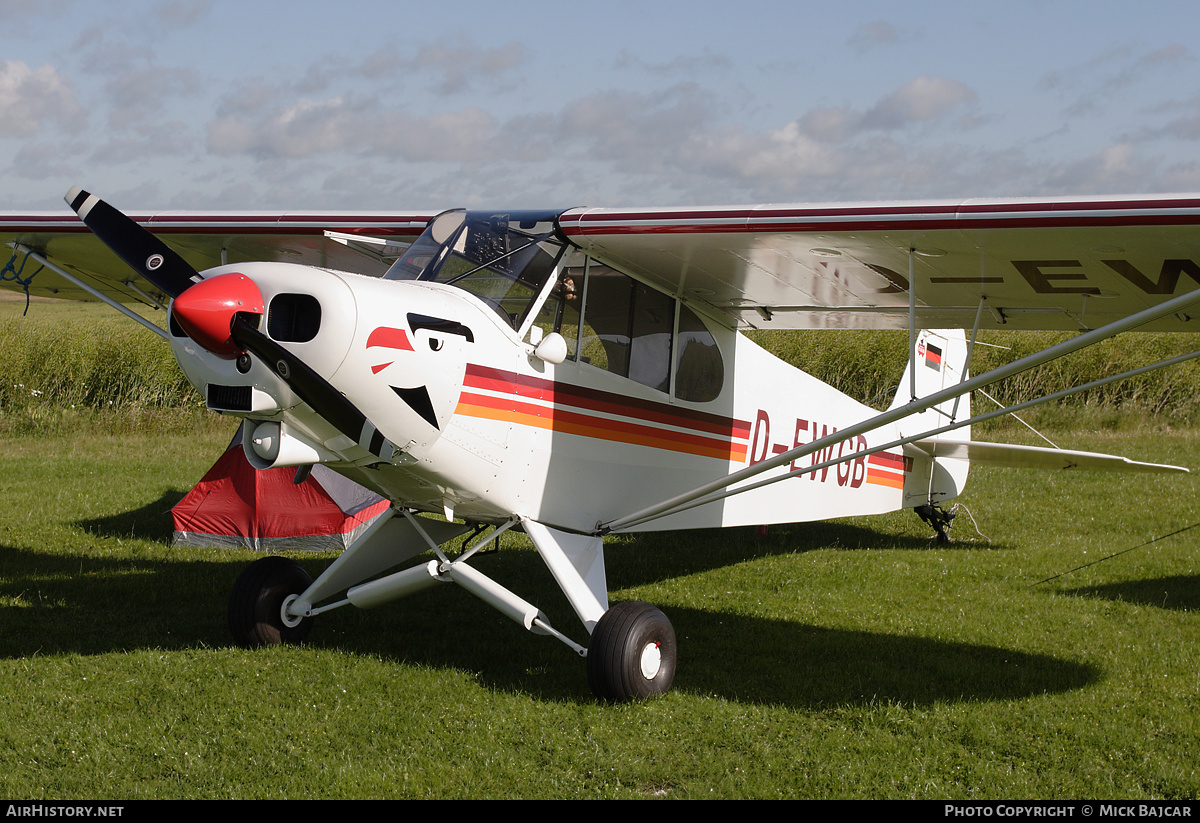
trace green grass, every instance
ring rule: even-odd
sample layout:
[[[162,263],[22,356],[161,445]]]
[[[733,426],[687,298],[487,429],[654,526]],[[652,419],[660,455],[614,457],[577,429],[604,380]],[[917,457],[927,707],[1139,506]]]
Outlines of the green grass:
[[[184,377],[164,340],[104,305],[43,300],[32,304],[26,317],[24,300],[0,300],[0,434],[49,433],[68,431],[85,421],[117,430],[149,430],[160,426],[175,427],[196,425],[203,412],[203,401]]]
[[[1196,522],[1197,479],[975,471],[963,501],[992,542],[979,538],[962,512],[951,546],[937,546],[912,513],[773,529],[765,537],[746,529],[611,538],[607,553],[613,598],[653,601],[670,615],[680,639],[680,669],[673,693],[644,705],[602,706],[591,699],[582,662],[554,640],[530,635],[453,586],[375,610],[344,609],[320,616],[305,647],[245,651],[231,646],[223,620],[227,593],[250,553],[170,548],[168,507],[218,455],[230,431],[215,423],[194,436],[96,431],[5,438],[0,469],[0,695],[0,793],[9,798],[276,797],[570,797],[1193,798],[1200,788],[1195,755],[1200,738],[1199,528],[1071,573],[1074,568]],[[514,538],[478,564],[545,609],[557,626],[581,640],[582,632],[529,546]],[[1200,466],[1200,440],[1194,432],[1059,432],[1066,443]],[[312,574],[330,558],[302,557]]]

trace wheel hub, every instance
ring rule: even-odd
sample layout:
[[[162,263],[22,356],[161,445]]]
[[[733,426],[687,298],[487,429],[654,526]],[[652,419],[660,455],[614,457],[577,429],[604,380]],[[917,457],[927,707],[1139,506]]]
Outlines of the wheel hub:
[[[662,662],[662,658],[658,642],[653,642],[645,645],[642,650],[640,657],[640,669],[643,676],[648,680],[652,680],[658,675]]]
[[[299,615],[291,613],[289,609],[292,604],[299,599],[300,594],[292,594],[283,601],[281,608],[281,619],[284,625],[290,628],[294,628],[300,624],[304,619],[304,615]]]

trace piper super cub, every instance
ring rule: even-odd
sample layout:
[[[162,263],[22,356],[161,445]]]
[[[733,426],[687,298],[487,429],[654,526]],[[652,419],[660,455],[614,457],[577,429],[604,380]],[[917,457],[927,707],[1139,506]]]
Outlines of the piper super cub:
[[[590,686],[604,700],[640,699],[669,690],[676,670],[676,639],[666,615],[644,602],[608,602],[602,542],[606,533],[797,522],[914,508],[944,537],[949,515],[942,506],[962,492],[970,461],[1027,467],[1187,471],[1098,454],[970,441],[969,424],[1016,408],[971,417],[971,390],[1130,329],[1193,331],[1200,280],[1200,196],[667,210],[463,211],[408,215],[176,214],[126,216],[89,193],[74,188],[66,197],[75,214],[0,215],[0,234],[14,250],[7,279],[30,292],[162,305],[170,300],[166,336],[185,374],[214,410],[242,418],[244,452],[255,468],[297,467],[297,479],[320,462],[390,499],[393,507],[312,582],[299,565],[280,557],[261,558],[242,573],[230,598],[229,623],[237,642],[247,645],[300,641],[319,613],[349,604],[367,609],[447,581],[458,584],[533,632],[552,635],[586,658]],[[911,357],[891,407],[879,413],[772,356],[739,333],[746,328],[908,328]],[[472,554],[513,527],[527,533],[590,636],[586,648],[552,626],[545,613],[471,566]],[[1079,330],[1070,341],[975,378],[968,376],[971,347],[980,328]],[[497,528],[459,554],[442,549],[447,542],[482,524]],[[53,286],[21,273],[31,258],[70,281]],[[108,246],[146,285],[88,240],[87,228]]]

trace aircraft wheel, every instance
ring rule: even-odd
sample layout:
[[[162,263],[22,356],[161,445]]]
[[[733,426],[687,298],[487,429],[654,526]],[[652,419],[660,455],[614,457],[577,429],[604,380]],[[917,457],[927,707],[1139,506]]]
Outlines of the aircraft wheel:
[[[598,621],[593,631],[587,657],[588,680],[594,694],[600,699],[615,702],[641,700],[666,693],[672,685],[676,669],[677,653],[676,639],[671,623],[660,610],[644,602],[630,601],[614,604]]]
[[[257,560],[245,569],[234,584],[229,603],[228,620],[231,633],[238,644],[247,648],[284,643],[300,643],[312,628],[313,618],[284,618],[283,609],[286,602],[305,591],[311,583],[311,578],[300,565],[284,557],[272,556]]]

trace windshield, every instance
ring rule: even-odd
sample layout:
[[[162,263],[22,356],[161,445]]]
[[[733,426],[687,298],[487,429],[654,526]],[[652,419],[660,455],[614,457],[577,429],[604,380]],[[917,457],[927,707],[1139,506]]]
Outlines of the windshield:
[[[554,220],[558,212],[524,211],[500,213],[477,211],[454,211],[440,214],[385,275],[385,279],[431,281],[457,286],[475,295],[491,306],[515,329],[521,325],[544,286],[564,248],[555,234]]]

